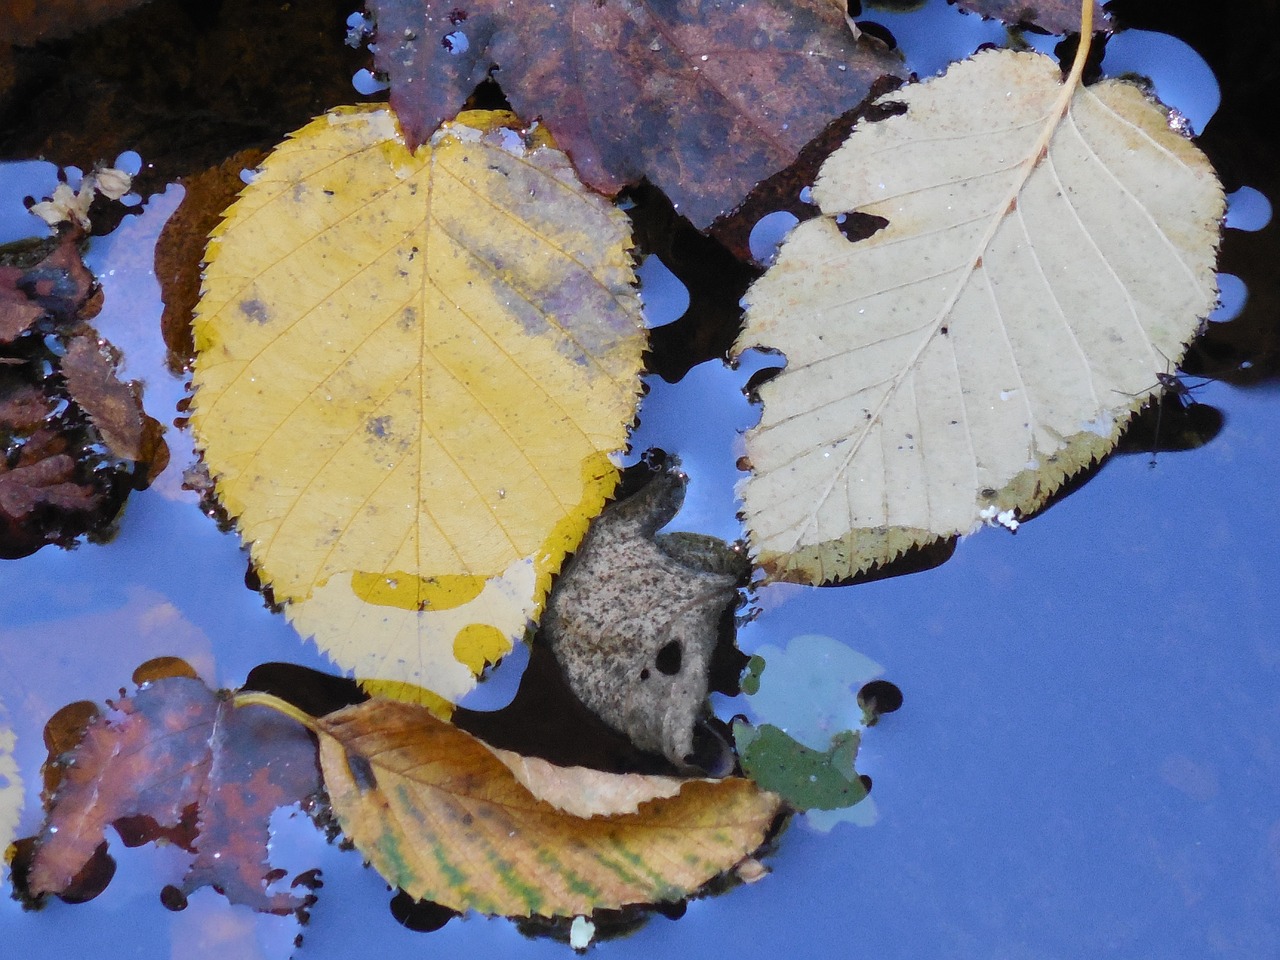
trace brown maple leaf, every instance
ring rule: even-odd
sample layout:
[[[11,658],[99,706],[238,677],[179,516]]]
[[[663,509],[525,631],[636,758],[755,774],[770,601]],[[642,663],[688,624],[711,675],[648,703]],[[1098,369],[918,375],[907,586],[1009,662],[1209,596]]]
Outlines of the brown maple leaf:
[[[901,61],[872,39],[854,40],[841,4],[820,0],[567,0],[513,6],[498,0],[370,0],[377,22],[375,66],[390,77],[392,102],[411,148],[428,139],[441,121],[454,116],[477,85],[494,73],[515,111],[528,120],[541,117],[586,183],[610,195],[645,178],[666,192],[679,211],[701,229],[737,205],[754,184],[791,163],[804,145],[830,122],[863,101],[875,79],[901,70]]]

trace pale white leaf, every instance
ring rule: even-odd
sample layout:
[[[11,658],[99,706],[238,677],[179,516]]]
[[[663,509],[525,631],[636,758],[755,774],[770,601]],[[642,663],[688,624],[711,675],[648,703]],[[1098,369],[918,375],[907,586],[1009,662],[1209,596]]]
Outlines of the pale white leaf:
[[[775,265],[748,291],[746,327],[735,349],[764,345],[786,354],[786,369],[760,389],[764,417],[746,439],[752,474],[742,489],[745,516],[759,561],[775,577],[816,583],[847,578],[919,544],[971,531],[988,516],[1009,527],[1037,508],[1069,477],[1111,449],[1130,416],[1149,398],[1215,303],[1214,260],[1225,200],[1208,160],[1168,123],[1166,112],[1135,85],[1114,81],[1067,91],[1055,61],[1037,54],[990,51],[953,66],[945,76],[889,95],[907,106],[903,115],[860,126],[824,166],[813,194],[824,215],[799,226],[785,242]],[[846,239],[837,217],[849,213],[885,218],[887,226],[858,243]]]

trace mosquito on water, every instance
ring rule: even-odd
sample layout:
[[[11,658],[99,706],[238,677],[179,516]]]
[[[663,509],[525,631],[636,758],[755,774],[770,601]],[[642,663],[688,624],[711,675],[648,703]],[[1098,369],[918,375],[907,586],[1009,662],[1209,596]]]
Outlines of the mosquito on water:
[[[1196,390],[1211,382],[1211,378],[1200,378],[1199,382],[1189,384],[1185,382],[1170,359],[1162,353],[1165,358],[1167,366],[1166,371],[1156,373],[1156,384],[1136,394],[1125,394],[1131,396],[1140,396],[1158,387],[1160,392],[1154,395],[1147,405],[1156,403],[1156,418],[1152,436],[1151,456],[1149,462],[1150,467],[1156,467],[1160,435],[1164,415],[1165,403],[1170,397],[1175,398],[1181,410],[1188,411],[1201,406],[1192,394]]]

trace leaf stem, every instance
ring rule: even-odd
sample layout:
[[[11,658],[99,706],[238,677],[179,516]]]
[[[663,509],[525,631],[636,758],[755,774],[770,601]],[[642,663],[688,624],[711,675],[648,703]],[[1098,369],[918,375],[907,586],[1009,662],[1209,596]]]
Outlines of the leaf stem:
[[[233,698],[232,703],[237,708],[248,706],[263,706],[274,710],[296,721],[314,733],[321,733],[321,728],[314,717],[287,701],[270,694],[254,691],[236,693]]]
[[[1076,53],[1065,86],[1072,91],[1080,82],[1091,46],[1093,33],[1093,12],[1095,0],[1082,0],[1082,6],[1080,32],[1080,37]]]

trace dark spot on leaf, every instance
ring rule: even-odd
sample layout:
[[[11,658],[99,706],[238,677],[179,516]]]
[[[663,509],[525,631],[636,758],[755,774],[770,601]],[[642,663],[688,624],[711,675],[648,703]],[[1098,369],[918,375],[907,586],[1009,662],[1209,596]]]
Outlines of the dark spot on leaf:
[[[366,423],[366,431],[371,435],[380,439],[388,436],[390,431],[391,423],[391,416],[380,416],[382,417],[372,418]]]
[[[646,668],[641,670],[640,677],[641,680],[648,680],[651,674],[649,670]]]
[[[361,792],[367,792],[377,789],[377,781],[372,767],[367,758],[355,753],[348,753],[347,762],[352,778]]]
[[[864,34],[877,40],[884,44],[887,50],[895,50],[898,46],[896,39],[890,30],[881,24],[871,21],[859,21],[858,26]]]
[[[266,305],[261,301],[256,299],[242,301],[239,305],[241,311],[247,319],[260,324],[264,324],[270,321],[270,317]]]

